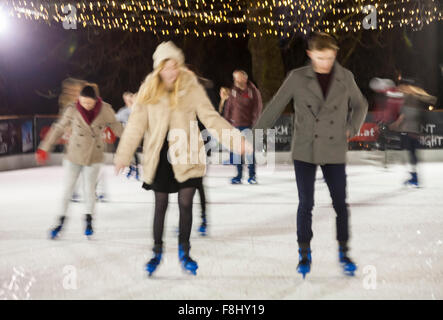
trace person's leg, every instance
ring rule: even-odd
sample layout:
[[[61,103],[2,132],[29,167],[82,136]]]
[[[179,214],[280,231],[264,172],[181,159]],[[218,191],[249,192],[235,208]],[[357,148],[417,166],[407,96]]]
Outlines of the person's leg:
[[[65,159],[63,162],[63,168],[64,172],[63,181],[63,191],[61,205],[61,213],[59,217],[56,225],[50,232],[50,237],[53,239],[57,237],[63,226],[65,222],[66,217],[68,210],[69,203],[71,199],[79,176],[81,171],[81,166],[75,164]]]
[[[179,190],[178,199],[180,218],[179,216],[179,244],[182,248],[185,254],[185,255],[189,255],[190,243],[189,241],[192,227],[192,215],[193,199],[196,189],[197,188],[184,188]]]
[[[335,211],[337,215],[336,220],[337,238],[339,246],[339,260],[343,267],[345,274],[352,276],[357,268],[353,261],[349,258],[348,254],[349,246],[348,248],[349,232],[349,221],[348,206],[346,202],[346,171],[345,164],[330,164],[322,166],[322,171],[329,189]]]
[[[245,159],[246,163],[248,166],[249,180],[254,179],[255,181],[256,176],[256,172],[255,153],[255,149],[254,142],[253,133],[250,128],[244,128],[242,131],[247,141],[253,146],[253,150],[252,153],[249,153],[245,155]]]
[[[349,238],[348,211],[348,207],[346,201],[346,173],[345,164],[328,164],[321,166],[325,180],[329,190],[335,212],[336,212],[336,236],[337,240],[341,245],[345,246]]]
[[[404,183],[409,184],[418,184],[417,170],[416,166],[418,162],[418,160],[416,152],[418,141],[412,137],[407,134],[402,134],[401,137],[402,147],[407,150],[409,158],[411,179],[410,179]]]
[[[96,189],[98,182],[98,178],[100,171],[101,164],[97,163],[90,166],[83,166],[82,170],[83,180],[83,191],[85,200],[86,208],[86,214],[93,216],[95,212],[96,196]]]
[[[162,241],[164,226],[166,211],[167,211],[169,194],[162,192],[155,192],[155,202],[154,217],[153,224],[154,246],[154,253],[158,253],[162,252],[163,245],[163,241]]]
[[[103,167],[104,166],[100,166],[96,184],[96,189],[95,193],[96,195],[96,199],[101,202],[105,202],[106,198],[106,172]]]
[[[136,176],[136,180],[140,180],[139,169],[139,164],[140,162],[138,157],[137,150],[134,154],[135,170]]]
[[[190,248],[190,237],[192,225],[192,213],[193,199],[195,192],[196,188],[184,188],[179,191],[178,199],[179,205],[180,216],[179,229],[179,259],[181,263],[184,270],[196,276],[196,271],[198,267],[197,263],[191,258],[189,254]]]
[[[75,164],[68,160],[63,160],[64,181],[63,188],[62,203],[61,212],[64,217],[67,214],[68,206],[71,199],[80,174],[81,172],[82,166]]]
[[[297,212],[297,238],[300,248],[310,248],[310,242],[313,236],[312,229],[312,212],[314,204],[314,187],[317,165],[296,160],[294,162],[295,173],[299,200],[299,204]]]
[[[85,218],[86,222],[85,235],[89,236],[93,235],[92,220],[95,214],[96,196],[96,190],[98,182],[98,177],[100,170],[101,164],[97,163],[90,166],[83,166],[82,170],[83,180],[84,194],[86,209],[86,213]]]
[[[231,182],[234,184],[240,184],[243,176],[243,172],[244,156],[243,156],[239,154],[233,153],[233,164],[235,164],[237,169],[237,175],[233,178]],[[241,132],[247,128],[245,127],[235,127]]]
[[[200,197],[201,207],[201,224],[199,228],[200,235],[202,236],[206,236],[207,228],[207,222],[206,203],[206,199],[204,187],[202,182],[197,189]]]
[[[202,182],[197,189],[199,194],[201,206],[201,216],[202,220],[205,219],[206,219],[206,197],[204,187]]]
[[[297,214],[297,239],[299,247],[299,263],[296,270],[305,277],[306,274],[310,272],[311,261],[312,261],[311,255],[310,242],[313,236],[312,229],[312,211],[314,204],[314,188],[317,165],[295,160],[294,165],[297,185],[299,200],[299,204]]]

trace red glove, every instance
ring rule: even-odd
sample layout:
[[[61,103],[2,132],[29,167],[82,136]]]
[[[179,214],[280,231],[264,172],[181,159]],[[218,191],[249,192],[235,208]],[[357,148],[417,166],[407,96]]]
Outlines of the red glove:
[[[116,139],[116,137],[112,130],[108,127],[106,127],[104,131],[104,140],[106,143],[111,144],[115,143]]]
[[[41,149],[38,149],[35,155],[36,160],[38,164],[45,164],[46,162],[49,158],[49,154],[45,151]]]

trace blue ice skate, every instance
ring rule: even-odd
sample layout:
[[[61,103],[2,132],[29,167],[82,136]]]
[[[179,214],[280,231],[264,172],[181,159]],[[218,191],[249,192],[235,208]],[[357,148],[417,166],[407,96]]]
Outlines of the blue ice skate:
[[[57,238],[60,232],[61,231],[65,220],[65,216],[61,216],[60,219],[59,225],[50,231],[50,238],[53,240]]]
[[[207,234],[207,223],[206,218],[202,218],[202,222],[198,230],[201,236],[206,236]]]
[[[50,238],[53,240],[57,238],[60,231],[61,231],[62,227],[61,225],[59,226],[58,226],[50,231]]]
[[[409,173],[411,174],[411,179],[407,180],[404,184],[407,186],[419,187],[417,174],[418,173],[414,172]]]
[[[254,185],[259,183],[256,181],[256,177],[251,177],[248,179],[248,183],[250,184],[254,184]]]
[[[129,179],[132,174],[133,171],[135,171],[135,169],[133,165],[130,165],[129,168],[129,170],[126,176],[128,179]]]
[[[345,252],[340,249],[339,250],[339,261],[342,266],[343,270],[345,275],[352,276],[354,276],[355,272],[357,269],[357,267],[355,263],[347,256],[346,252]]]
[[[241,178],[239,177],[235,177],[231,179],[231,184],[242,184]]]
[[[297,267],[297,269],[298,273],[302,274],[304,280],[306,276],[306,274],[310,272],[311,263],[312,263],[311,251],[308,247],[308,249],[299,249],[299,263]]]
[[[86,217],[86,225],[85,232],[84,234],[89,238],[93,235],[92,220],[92,216],[89,214],[87,214]]]
[[[195,276],[198,268],[198,266],[197,262],[192,259],[189,255],[189,254],[184,252],[181,245],[179,245],[179,251],[178,253],[180,262],[183,269],[185,273],[191,274]]]
[[[154,251],[154,257],[151,259],[149,261],[146,265],[146,271],[148,272],[148,276],[151,277],[159,265],[161,261],[162,257],[162,252],[155,253]]]

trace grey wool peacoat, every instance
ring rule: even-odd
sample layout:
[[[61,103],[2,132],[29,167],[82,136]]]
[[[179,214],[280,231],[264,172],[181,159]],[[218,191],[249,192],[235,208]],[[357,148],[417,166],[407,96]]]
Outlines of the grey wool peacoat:
[[[290,101],[292,100],[295,114],[294,121],[294,130],[292,140],[292,159],[320,165],[345,163],[348,146],[346,133],[349,129],[350,137],[356,136],[367,114],[368,104],[358,87],[351,72],[335,62],[328,93],[325,99],[315,73],[311,64],[291,71],[277,92],[265,108],[254,129],[267,129],[272,127]]]

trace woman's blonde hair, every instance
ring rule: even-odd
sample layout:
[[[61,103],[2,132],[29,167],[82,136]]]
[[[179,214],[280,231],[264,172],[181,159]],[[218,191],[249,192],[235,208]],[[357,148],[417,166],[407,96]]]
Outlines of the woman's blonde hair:
[[[182,72],[180,72],[174,84],[174,87],[172,91],[168,91],[165,87],[162,81],[160,76],[160,72],[164,67],[168,59],[162,61],[156,69],[150,74],[146,78],[143,82],[138,91],[136,95],[136,99],[135,104],[141,106],[149,104],[156,104],[159,100],[164,94],[168,94],[170,105],[170,107],[175,108],[178,104],[178,94]]]

